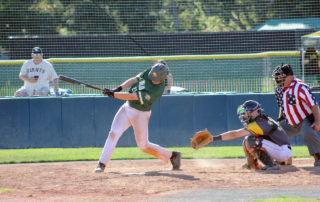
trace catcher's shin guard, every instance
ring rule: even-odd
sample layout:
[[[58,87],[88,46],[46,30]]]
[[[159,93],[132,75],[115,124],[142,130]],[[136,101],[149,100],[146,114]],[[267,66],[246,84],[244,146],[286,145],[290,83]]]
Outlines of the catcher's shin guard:
[[[253,135],[252,135],[245,137],[244,143],[250,156],[257,156],[260,161],[266,166],[260,169],[267,170],[275,170],[280,168],[278,165],[274,164],[272,159],[270,157],[266,151],[262,146],[263,137],[257,137]],[[256,160],[257,162],[257,158],[255,158],[253,163],[255,163]]]
[[[254,144],[254,148],[258,157],[259,160],[268,168],[275,167],[275,165],[272,158],[270,157],[265,149],[265,148],[262,147],[262,142],[263,138],[259,137],[257,137],[253,136],[252,141],[254,140],[255,146]]]
[[[269,167],[273,167],[274,165],[273,161],[267,153],[265,149],[263,148],[261,148],[257,151],[259,160],[264,164]]]
[[[252,137],[248,136],[244,139],[242,146],[243,145],[244,152],[246,156],[247,160],[247,165],[246,163],[244,167],[246,167],[248,169],[254,168],[255,169],[260,169],[261,167],[258,161],[255,149],[254,148],[252,145],[252,141],[250,141],[248,140]]]

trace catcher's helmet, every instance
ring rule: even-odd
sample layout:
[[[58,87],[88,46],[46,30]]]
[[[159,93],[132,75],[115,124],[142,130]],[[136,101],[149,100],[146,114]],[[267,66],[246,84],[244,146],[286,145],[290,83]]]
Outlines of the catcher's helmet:
[[[248,100],[238,107],[237,112],[238,116],[240,120],[243,125],[246,125],[254,121],[254,118],[252,116],[252,112],[259,110],[259,115],[263,109],[261,108],[261,104],[258,102],[254,100]]]
[[[283,88],[286,77],[290,75],[293,75],[293,72],[291,66],[289,64],[286,64],[277,66],[274,71],[272,75],[274,80],[277,87],[282,88]]]
[[[162,63],[155,63],[157,64],[153,65],[148,75],[148,78],[153,81],[158,82],[163,82],[166,78],[168,74],[168,67]]]

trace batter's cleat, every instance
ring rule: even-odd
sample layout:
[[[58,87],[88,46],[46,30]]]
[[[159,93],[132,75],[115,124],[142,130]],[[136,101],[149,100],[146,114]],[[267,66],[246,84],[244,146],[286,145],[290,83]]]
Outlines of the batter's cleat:
[[[170,159],[172,166],[172,170],[180,170],[181,160],[181,152],[178,152],[174,151],[173,150],[172,155]]]
[[[106,165],[100,162],[99,163],[95,169],[94,171],[95,173],[99,173],[104,172],[105,166]]]
[[[291,156],[288,160],[281,162],[280,161],[280,165],[283,165],[281,166],[286,165],[292,165],[292,158]]]

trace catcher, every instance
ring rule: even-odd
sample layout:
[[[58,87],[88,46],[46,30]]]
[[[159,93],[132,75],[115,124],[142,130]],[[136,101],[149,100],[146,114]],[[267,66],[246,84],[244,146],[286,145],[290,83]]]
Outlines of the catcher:
[[[243,148],[247,159],[247,163],[243,165],[244,168],[262,170],[279,170],[281,166],[276,162],[285,162],[291,157],[291,148],[288,137],[282,128],[273,120],[266,115],[262,113],[261,105],[256,101],[252,100],[248,100],[243,104],[238,107],[237,113],[241,122],[244,126],[244,128],[229,131],[213,137],[208,130],[200,131],[196,133],[191,141],[191,147],[198,149],[213,141],[225,140],[229,140],[244,136],[246,136],[243,142]],[[264,164],[262,167],[258,160]]]

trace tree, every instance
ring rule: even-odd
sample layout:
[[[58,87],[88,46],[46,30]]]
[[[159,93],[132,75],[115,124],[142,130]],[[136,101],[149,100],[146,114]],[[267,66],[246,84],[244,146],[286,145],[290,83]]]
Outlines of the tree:
[[[282,19],[316,17],[320,17],[320,0],[307,0],[303,1],[297,0],[120,0],[33,0],[2,0],[0,3],[0,51],[4,53],[7,46],[7,41],[9,36],[44,36],[79,35],[117,34],[128,33],[145,33],[204,32],[239,31],[249,30],[262,24],[271,19]]]

